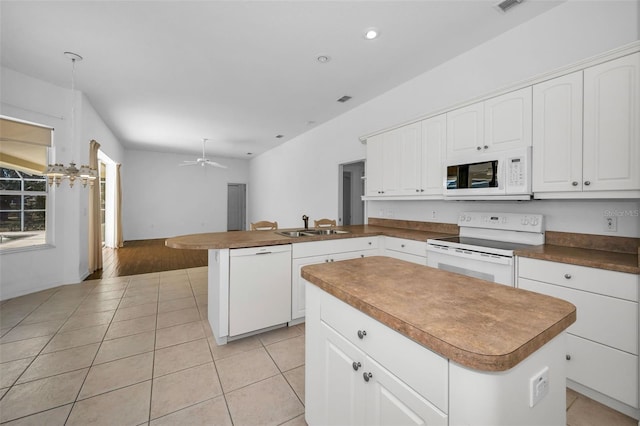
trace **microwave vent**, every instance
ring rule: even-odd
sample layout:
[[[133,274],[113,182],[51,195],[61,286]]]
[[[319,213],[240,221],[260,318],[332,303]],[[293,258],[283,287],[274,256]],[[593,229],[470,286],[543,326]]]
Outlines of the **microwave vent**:
[[[521,3],[524,0],[505,0],[500,2],[495,5],[500,11],[505,12],[506,12],[511,8]]]

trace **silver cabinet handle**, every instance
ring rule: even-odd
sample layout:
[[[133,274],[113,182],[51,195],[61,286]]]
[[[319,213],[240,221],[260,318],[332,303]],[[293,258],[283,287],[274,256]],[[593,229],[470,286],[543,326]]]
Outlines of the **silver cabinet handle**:
[[[478,151],[482,149],[479,145],[477,148]]]
[[[566,360],[569,361],[571,360],[571,356],[570,354],[566,354]]]
[[[572,184],[572,186],[578,186],[578,182],[577,181],[573,181]]]
[[[368,245],[372,245],[372,242],[368,242]]]
[[[418,189],[416,189],[415,192],[420,192],[420,190]]]
[[[363,377],[366,383],[367,382],[372,378],[372,373],[368,372],[369,373],[365,372],[363,373]]]
[[[590,181],[586,181],[585,180],[584,185],[588,186],[592,183]]]
[[[564,278],[567,279],[571,279],[572,277],[572,275],[567,273],[565,275],[564,273]]]
[[[488,149],[488,145],[484,145],[484,149]]]
[[[365,330],[359,330],[358,329],[357,334],[359,338],[359,339],[363,339],[367,334]]]
[[[352,364],[353,369],[356,371],[361,367],[361,363],[359,362],[355,362],[355,360]]]
[[[405,244],[401,244],[401,248],[404,248],[405,246]]]

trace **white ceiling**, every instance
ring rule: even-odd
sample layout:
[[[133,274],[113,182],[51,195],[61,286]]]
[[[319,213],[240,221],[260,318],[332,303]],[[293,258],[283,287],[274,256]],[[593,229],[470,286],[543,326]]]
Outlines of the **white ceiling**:
[[[1,65],[66,88],[71,85],[71,62],[62,53],[69,50],[85,57],[76,67],[76,87],[86,94],[93,106],[123,145],[129,148],[198,154],[202,138],[208,138],[208,154],[246,159],[248,151],[256,155],[298,135],[558,5],[561,1],[527,0],[505,14],[494,8],[495,1],[84,1],[1,1],[0,6]],[[380,38],[370,41],[362,36],[369,26],[380,29]],[[320,53],[332,59],[323,65],[315,60]],[[343,95],[353,96],[347,103],[336,102]]]

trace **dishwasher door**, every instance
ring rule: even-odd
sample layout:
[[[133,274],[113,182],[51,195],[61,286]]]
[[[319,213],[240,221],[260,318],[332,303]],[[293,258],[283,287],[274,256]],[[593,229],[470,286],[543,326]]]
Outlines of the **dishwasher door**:
[[[230,250],[229,305],[229,336],[236,336],[273,326],[289,322],[291,318],[291,245],[260,247]]]

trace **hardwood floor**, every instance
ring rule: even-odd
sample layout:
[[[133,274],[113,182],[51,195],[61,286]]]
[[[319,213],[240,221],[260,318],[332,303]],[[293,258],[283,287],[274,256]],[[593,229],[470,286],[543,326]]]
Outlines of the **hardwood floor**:
[[[148,240],[127,241],[121,249],[103,248],[103,268],[95,272],[85,279],[90,280],[165,271],[207,266],[207,250],[188,250],[168,248],[164,245],[165,238]]]

